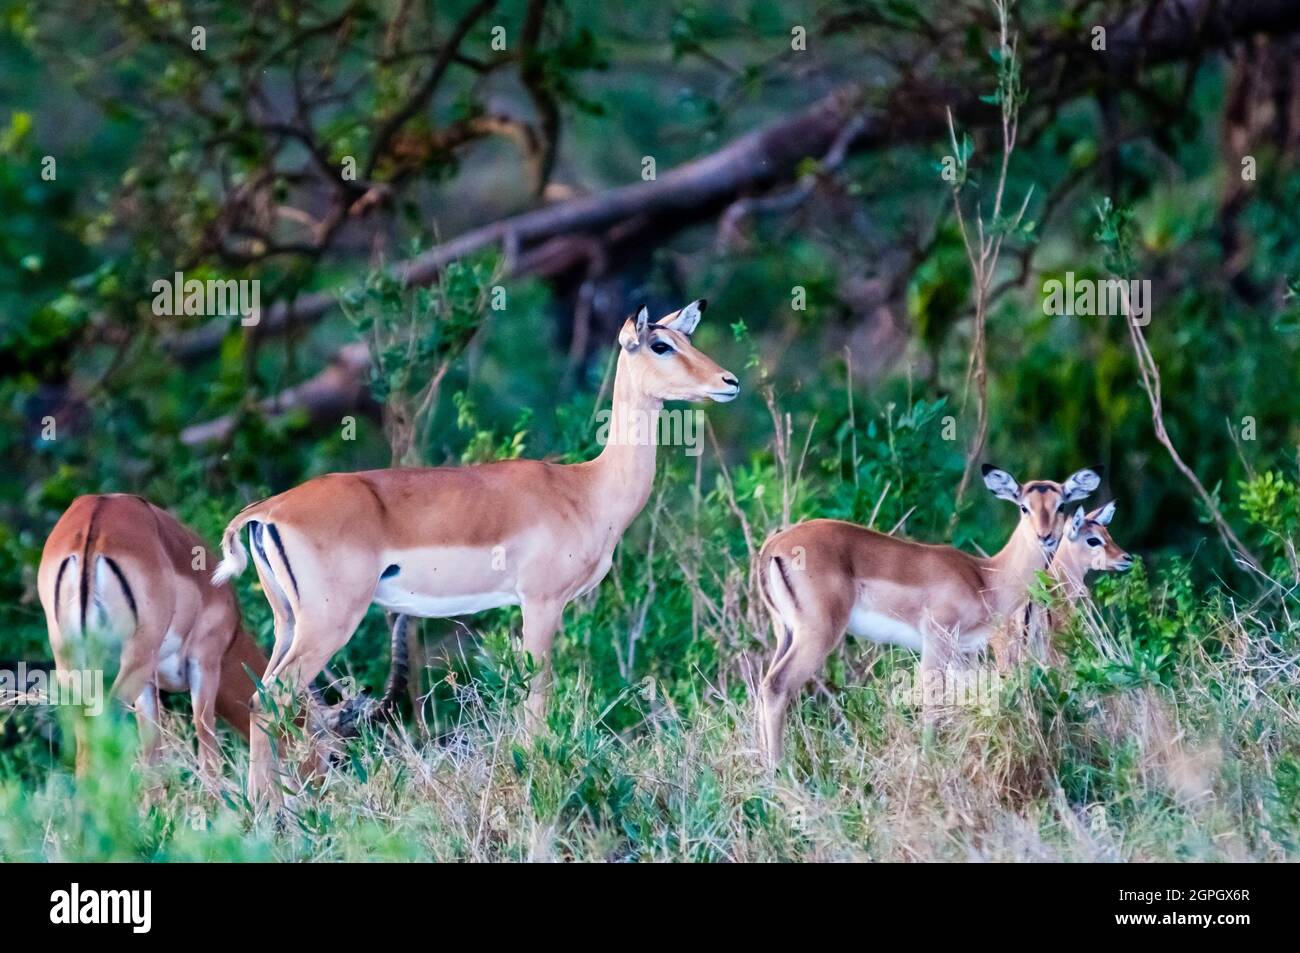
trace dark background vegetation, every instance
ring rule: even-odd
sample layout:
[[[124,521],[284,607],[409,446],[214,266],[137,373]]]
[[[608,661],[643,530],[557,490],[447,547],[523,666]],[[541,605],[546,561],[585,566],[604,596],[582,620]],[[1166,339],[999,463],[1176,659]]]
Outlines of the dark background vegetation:
[[[594,601],[569,614],[558,654],[561,680],[583,669],[608,699],[652,675],[680,705],[702,701],[701,683],[742,696],[746,659],[760,659],[768,635],[744,581],[749,550],[782,521],[783,486],[807,451],[790,516],[837,515],[923,539],[996,550],[1013,516],[979,489],[954,498],[976,427],[977,398],[967,376],[973,341],[974,285],[941,161],[950,151],[946,109],[974,145],[962,208],[988,216],[1001,153],[996,14],[989,3],[868,0],[630,4],[584,2],[6,2],[0,3],[0,607],[0,657],[48,658],[34,574],[47,530],[78,493],[135,491],[170,509],[211,540],[243,504],[324,472],[390,465],[380,405],[439,372],[438,411],[414,455],[433,465],[520,454],[576,461],[596,451],[592,416],[621,320],[643,301],[662,314],[697,296],[711,302],[696,342],[743,379],[740,400],[706,410],[712,436],[702,459],[662,449],[660,486]],[[1260,606],[1284,621],[1294,607],[1300,268],[1300,6],[1275,1],[1019,2],[1011,10],[1025,96],[1005,191],[1028,225],[1006,236],[987,312],[989,458],[1026,480],[1106,463],[1105,498],[1120,500],[1113,535],[1147,566],[1108,593],[1129,592],[1130,624],[1159,630],[1144,678],[1167,679],[1174,641],[1218,638],[1183,628],[1208,607]],[[1132,276],[1153,282],[1154,306],[1146,337],[1160,370],[1168,435],[1264,572],[1236,565],[1199,497],[1159,441],[1123,319],[1044,315],[1042,284],[1052,277],[1109,274],[1100,210],[1108,199],[1128,217]],[[261,326],[152,314],[152,282],[181,270],[189,277],[259,278],[265,311]],[[376,324],[411,314],[425,347],[406,375],[372,371],[362,343]],[[383,618],[376,610],[338,664],[377,686],[388,662]],[[484,665],[452,624],[425,624],[424,644],[434,669]],[[245,578],[240,591],[254,635],[269,645],[270,614]],[[513,616],[505,611],[467,624],[503,644]],[[1147,598],[1186,600],[1185,614],[1143,619]],[[481,292],[500,282],[505,309],[483,308]],[[206,28],[206,51],[191,49],[191,26]],[[57,159],[56,181],[40,178],[45,155]],[[806,51],[791,50],[793,27],[806,28]],[[57,419],[57,440],[41,439],[45,416]],[[1094,26],[1107,28],[1107,49],[1092,49]],[[492,49],[492,27],[505,26],[506,49]],[[1242,157],[1255,157],[1257,177],[1243,181]],[[357,417],[356,440],[343,439],[344,416]],[[357,161],[355,182],[339,175],[347,156]],[[942,439],[944,416],[955,417],[956,440]]]

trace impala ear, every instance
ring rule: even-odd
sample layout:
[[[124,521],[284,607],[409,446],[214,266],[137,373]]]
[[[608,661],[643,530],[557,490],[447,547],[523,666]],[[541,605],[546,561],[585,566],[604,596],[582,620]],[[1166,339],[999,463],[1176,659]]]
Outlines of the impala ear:
[[[1099,510],[1090,515],[1090,518],[1094,520],[1103,526],[1108,526],[1112,519],[1115,511],[1116,503],[1113,499]]]
[[[982,467],[983,479],[986,486],[995,496],[1015,502],[1019,502],[1021,493],[1019,484],[1012,475],[1005,471],[986,463]]]
[[[1085,468],[1071,475],[1063,484],[1063,501],[1069,503],[1085,498],[1098,488],[1101,482],[1101,476],[1104,471],[1104,466],[1098,465],[1091,468]]]
[[[630,352],[636,351],[644,340],[649,321],[648,309],[643,306],[634,318],[629,318],[625,323],[619,334],[619,342],[622,347]]]
[[[1068,538],[1072,541],[1077,539],[1086,519],[1084,509],[1081,505],[1076,510],[1072,518]]]
[[[707,306],[707,301],[703,298],[688,304],[675,314],[665,319],[660,322],[663,326],[688,336],[692,335],[698,324],[701,316]]]

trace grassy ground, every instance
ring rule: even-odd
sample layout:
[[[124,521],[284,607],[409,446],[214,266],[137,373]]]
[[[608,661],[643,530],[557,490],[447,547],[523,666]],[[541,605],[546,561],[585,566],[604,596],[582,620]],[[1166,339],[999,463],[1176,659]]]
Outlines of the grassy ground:
[[[484,660],[484,678],[455,686],[455,720],[430,727],[385,727],[349,744],[321,786],[295,799],[280,820],[250,813],[240,794],[245,752],[235,741],[220,791],[206,789],[196,778],[192,736],[182,712],[169,713],[164,762],[152,773],[133,770],[133,726],[107,717],[95,722],[95,751],[102,768],[80,786],[62,768],[36,780],[8,782],[0,791],[0,859],[571,860],[742,861],[791,860],[1282,860],[1295,854],[1300,824],[1295,650],[1284,650],[1260,617],[1219,618],[1213,653],[1201,641],[1180,655],[1166,682],[1136,676],[1150,661],[1141,639],[1098,614],[1077,621],[1066,667],[1024,670],[1004,684],[995,704],[957,709],[933,731],[924,731],[918,710],[897,691],[916,664],[907,653],[850,645],[838,662],[843,691],[814,690],[791,715],[787,764],[772,777],[760,768],[749,705],[742,690],[723,692],[701,679],[689,713],[648,678],[611,698],[597,698],[584,674],[562,679],[545,735],[526,740],[511,665]],[[1111,587],[1110,596],[1147,584],[1139,578]],[[154,803],[138,806],[146,788]]]

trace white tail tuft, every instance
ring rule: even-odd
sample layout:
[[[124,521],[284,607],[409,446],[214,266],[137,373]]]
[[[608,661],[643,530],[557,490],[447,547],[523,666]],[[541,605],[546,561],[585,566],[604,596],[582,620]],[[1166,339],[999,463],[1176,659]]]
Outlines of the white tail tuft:
[[[215,586],[221,586],[231,579],[241,574],[246,565],[246,560],[230,557],[226,557],[221,560],[213,574],[211,582]]]
[[[228,525],[223,535],[221,546],[223,556],[212,577],[212,585],[221,586],[244,571],[248,561],[247,552],[239,536],[245,519],[237,518]]]

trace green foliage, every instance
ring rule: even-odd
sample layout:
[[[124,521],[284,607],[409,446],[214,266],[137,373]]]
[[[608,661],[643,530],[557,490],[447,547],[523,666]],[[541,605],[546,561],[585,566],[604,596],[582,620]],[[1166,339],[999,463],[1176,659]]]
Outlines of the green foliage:
[[[359,287],[351,289],[339,298],[344,313],[360,336],[377,342],[372,351],[371,392],[377,402],[384,404],[394,395],[411,396],[419,392],[442,363],[452,361],[461,354],[480,327],[498,265],[487,259],[474,262],[451,262],[439,283],[431,287],[409,287],[386,270],[371,271]]]
[[[1241,509],[1249,522],[1257,531],[1266,550],[1273,558],[1271,574],[1294,599],[1295,595],[1292,589],[1297,570],[1297,546],[1300,542],[1300,485],[1275,471],[1268,471],[1241,483]]]
[[[709,227],[616,254],[594,281],[598,297],[711,298],[696,343],[744,380],[739,401],[707,410],[711,438],[701,459],[664,447],[653,498],[619,547],[608,579],[566,611],[546,731],[530,741],[521,730],[520,702],[536,672],[517,649],[517,608],[424,627],[423,697],[397,731],[371,725],[339,754],[324,789],[307,793],[279,829],[243,804],[240,743],[216,795],[196,781],[183,700],[165,717],[171,736],[162,766],[136,769],[134,724],[121,717],[92,721],[89,743],[102,768],[83,784],[71,779],[70,746],[47,708],[0,707],[0,858],[73,860],[448,859],[1278,859],[1300,851],[1300,756],[1295,727],[1297,541],[1300,537],[1295,370],[1300,363],[1300,246],[1293,238],[1300,183],[1286,154],[1260,149],[1260,176],[1233,212],[1250,255],[1228,274],[1220,124],[1228,68],[1207,58],[1196,75],[1148,69],[1140,97],[1113,89],[1122,129],[1099,123],[1091,100],[1036,114],[1011,164],[1006,194],[1043,196],[1043,220],[1009,232],[1009,215],[983,225],[1035,257],[1005,256],[989,318],[990,458],[1025,480],[1107,462],[1108,494],[1122,500],[1115,539],[1142,557],[1131,573],[1095,580],[1093,602],[1068,616],[1060,667],[1031,669],[1008,684],[996,712],[968,712],[931,736],[889,690],[916,667],[909,653],[848,643],[792,715],[790,764],[774,779],[757,769],[749,688],[772,648],[767,622],[748,585],[753,552],[785,520],[830,515],[969,550],[996,551],[1012,528],[1013,511],[975,487],[949,530],[974,403],[966,391],[972,278],[946,190],[936,196],[934,155],[952,151],[961,185],[988,197],[974,159],[997,153],[982,129],[848,157],[839,170],[810,155],[795,170],[818,186],[794,211],[751,214],[739,245],[721,252]],[[808,104],[809,87],[780,72],[792,22],[861,21],[817,39],[814,55],[858,60],[912,30],[924,47],[960,6],[884,0],[825,11],[814,5],[554,5],[538,47],[516,61],[488,54],[486,20],[470,30],[473,49],[404,128],[402,142],[347,194],[348,241],[321,255],[280,252],[249,265],[267,209],[288,207],[295,177],[367,156],[377,128],[428,74],[427,56],[379,55],[388,23],[370,4],[352,9],[344,43],[325,29],[289,51],[266,39],[291,35],[315,9],[199,4],[222,49],[178,57],[168,4],[119,4],[97,24],[55,5],[10,5],[0,19],[5,112],[0,129],[0,523],[0,657],[49,658],[34,574],[49,527],[80,492],[137,491],[168,507],[212,542],[240,506],[321,473],[411,462],[470,464],[525,455],[577,463],[598,451],[593,418],[611,367],[610,328],[593,321],[594,357],[570,360],[571,288],[503,277],[496,257],[451,262],[428,290],[364,268],[362,233],[402,256],[528,206],[514,139],[450,147],[440,134],[514,103],[529,117],[547,97],[563,111],[559,179],[581,192],[627,185],[651,141],[660,172]],[[1140,276],[1159,289],[1148,341],[1160,367],[1169,435],[1264,563],[1271,584],[1236,571],[1152,430],[1122,321],[1043,314],[1041,284],[1051,277]],[[216,354],[182,362],[163,347],[190,323],[149,314],[147,289],[182,261],[192,276],[258,276],[267,306],[306,290],[337,294],[345,312],[281,339],[228,332]],[[356,441],[299,413],[266,419],[257,401],[308,379],[357,336],[375,342],[370,394],[385,410],[385,430],[360,413]],[[981,18],[943,47],[959,62],[935,64],[946,89],[989,90],[992,106],[1033,106],[1019,54],[993,53]],[[277,101],[299,66],[342,93],[309,114],[323,151],[313,156],[296,134],[271,133],[244,109],[264,76]],[[375,690],[387,674],[388,626],[376,608],[330,666]],[[237,588],[248,629],[266,647],[273,625],[265,597],[248,577]],[[201,448],[180,441],[184,427],[229,412],[238,420],[229,440]],[[1016,19],[1077,33],[1081,21],[1041,3],[1018,6]],[[431,36],[445,36],[465,5],[411,7]],[[277,174],[234,216],[221,205],[272,163]],[[1140,126],[1181,98],[1187,108],[1144,138]],[[484,78],[520,66],[533,89]],[[39,174],[47,151],[60,160],[54,182]],[[488,296],[499,282],[510,304],[498,313]],[[47,415],[58,417],[58,439],[41,437]],[[359,213],[372,184],[381,210]]]

